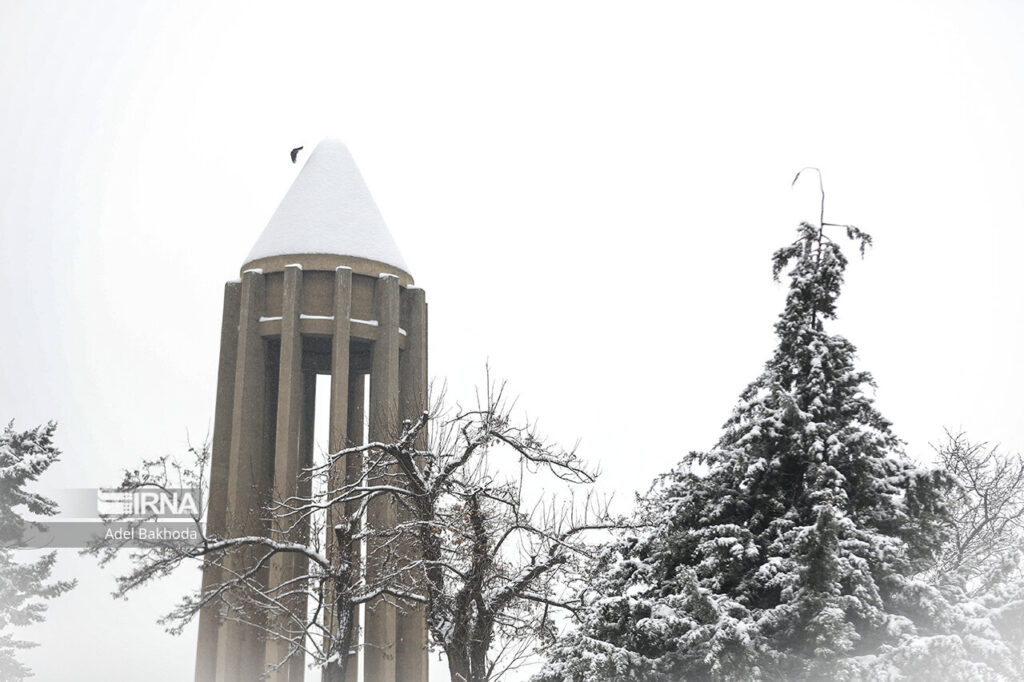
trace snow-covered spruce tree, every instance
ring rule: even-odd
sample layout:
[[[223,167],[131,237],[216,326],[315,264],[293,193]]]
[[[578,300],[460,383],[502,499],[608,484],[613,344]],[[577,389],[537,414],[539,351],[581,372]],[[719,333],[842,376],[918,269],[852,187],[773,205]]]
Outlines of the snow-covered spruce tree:
[[[848,260],[830,234],[841,230],[864,250],[871,238],[857,228],[820,222],[800,225],[797,240],[773,254],[774,277],[788,271],[789,293],[775,329],[779,344],[761,375],[745,389],[714,450],[690,454],[643,499],[638,514],[641,529],[610,544],[593,570],[593,592],[578,629],[552,645],[547,663],[535,679],[548,682],[595,680],[716,680],[1011,679],[1008,650],[988,620],[977,618],[924,577],[945,539],[947,514],[941,498],[951,483],[944,473],[914,467],[905,457],[889,423],[873,406],[871,375],[854,367],[855,348],[845,338],[828,333]]]
[[[16,639],[10,628],[43,621],[46,605],[45,600],[53,598],[72,588],[75,583],[67,581],[48,582],[56,557],[56,552],[48,553],[36,561],[24,563],[15,560],[14,548],[22,541],[27,522],[19,515],[23,509],[35,515],[52,516],[58,511],[53,501],[25,489],[26,484],[33,482],[52,464],[58,460],[60,453],[51,440],[57,425],[53,422],[22,432],[15,432],[12,422],[7,425],[0,436],[0,679],[14,682],[32,676],[31,671],[17,659],[17,651],[35,644]]]

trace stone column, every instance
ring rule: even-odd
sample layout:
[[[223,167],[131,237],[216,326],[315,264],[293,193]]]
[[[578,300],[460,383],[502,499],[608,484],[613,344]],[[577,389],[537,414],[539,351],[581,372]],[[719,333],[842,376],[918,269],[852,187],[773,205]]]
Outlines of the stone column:
[[[300,466],[299,442],[304,384],[302,369],[302,339],[299,326],[303,268],[297,265],[287,265],[284,270],[281,343],[280,352],[274,456],[274,478],[271,538],[278,541],[295,541],[299,539],[294,515],[288,516],[276,505],[282,505],[298,495],[298,478]],[[286,552],[271,556],[268,588],[270,597],[278,600],[283,608],[293,612],[298,606],[296,600],[285,595],[294,588],[287,583],[296,577],[296,553]],[[287,614],[273,614],[269,625],[272,631],[266,642],[265,662],[268,667],[277,665],[287,656],[292,646],[287,634],[297,629]],[[269,676],[271,682],[288,682],[289,666],[283,666]]]
[[[334,301],[333,308],[334,326],[332,340],[330,410],[328,449],[332,455],[349,447],[350,341],[350,329],[352,286],[352,270],[347,267],[338,267],[335,271]],[[337,551],[348,552],[348,548],[337,549],[333,528],[345,514],[345,509],[328,508],[326,536],[327,556],[333,559]],[[334,462],[328,474],[328,485],[331,490],[338,490],[344,486],[346,461]],[[332,634],[337,622],[334,602],[335,594],[329,585],[326,591],[325,626]],[[354,657],[347,663],[349,671],[358,665]],[[334,679],[327,671],[324,679]]]
[[[205,531],[208,536],[223,538],[227,529],[226,520],[229,478],[228,465],[231,440],[232,416],[232,405],[234,398],[240,304],[241,283],[229,282],[225,286],[211,460],[210,485]],[[213,604],[201,610],[199,617],[199,631],[195,675],[196,682],[215,682],[218,634],[217,605]],[[218,567],[207,565],[203,569],[202,588],[204,592],[221,581],[221,572]]]
[[[428,383],[427,362],[427,308],[424,290],[416,288],[407,288],[402,297],[402,319],[406,336],[406,345],[401,354],[400,373],[400,413],[403,420],[415,421],[428,407],[427,387]],[[428,658],[425,610],[420,604],[397,614],[396,636],[396,679],[402,682],[426,682],[428,678]],[[411,535],[401,543],[402,550],[410,558],[419,554],[419,539]],[[422,586],[427,576],[418,571],[411,575],[408,587],[414,592],[424,593]],[[425,450],[429,444],[426,429],[419,434],[416,444],[418,450]]]
[[[313,464],[315,441],[315,419],[317,376],[316,372],[303,372],[302,420],[300,428],[299,447],[299,470],[298,495],[302,498],[309,499],[312,493],[312,480],[308,473]],[[303,682],[306,673],[304,652],[297,652],[290,661],[289,682]],[[307,518],[299,522],[297,530],[297,541],[310,545],[310,524]],[[309,559],[303,555],[295,555],[295,576],[309,575]],[[301,614],[308,614],[308,599],[304,596],[295,595],[296,611]],[[305,584],[296,588],[307,586]]]
[[[363,445],[365,441],[365,429],[364,425],[366,392],[366,373],[350,373],[348,403],[348,439],[349,447]],[[345,479],[348,484],[356,484],[363,475],[363,458],[361,454],[349,456],[345,464]],[[352,565],[352,574],[358,576],[362,573],[362,543],[358,540],[351,543],[349,559]],[[351,534],[358,533],[361,529],[361,522],[356,518],[361,504],[357,501],[351,501],[346,504],[345,513],[348,518],[357,520],[351,525]],[[354,608],[352,612],[352,649],[356,650],[359,642],[360,630],[362,624],[360,608]],[[358,653],[354,653],[346,670],[345,682],[359,682],[359,667],[361,659]]]
[[[250,270],[242,274],[235,380],[232,415],[231,442],[229,454],[227,500],[225,517],[228,533],[234,536],[265,533],[261,520],[258,490],[269,479],[264,453],[264,435],[266,372],[266,345],[259,332],[259,319],[264,308],[265,286],[262,271]],[[264,658],[263,642],[258,630],[232,621],[226,621],[220,629],[217,646],[217,682],[250,682],[261,674]],[[227,558],[227,567],[233,571],[243,571],[252,565],[253,552],[236,552]]]
[[[388,442],[398,434],[399,384],[399,282],[397,277],[382,274],[375,284],[374,297],[375,318],[378,324],[377,337],[371,352],[370,401],[370,441]],[[365,679],[377,682],[389,682],[395,679],[396,616],[394,607],[381,597],[367,603],[364,657],[365,665]],[[367,524],[370,530],[390,529],[395,525],[394,506],[388,496],[382,494],[370,502],[367,509]],[[382,575],[385,546],[370,537],[367,541],[367,580],[371,584]],[[390,483],[388,470],[377,470],[369,482],[371,486]]]

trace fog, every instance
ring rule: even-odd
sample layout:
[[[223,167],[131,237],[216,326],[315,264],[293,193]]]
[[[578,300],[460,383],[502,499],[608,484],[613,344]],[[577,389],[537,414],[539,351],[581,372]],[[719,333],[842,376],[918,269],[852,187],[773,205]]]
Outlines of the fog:
[[[768,358],[784,288],[771,281],[770,254],[793,237],[797,222],[818,218],[816,183],[789,183],[808,164],[823,169],[827,221],[856,224],[874,236],[876,246],[850,268],[836,327],[859,347],[860,366],[875,373],[879,407],[922,462],[947,426],[1016,451],[1024,448],[1022,406],[1024,165],[1023,8],[1016,2],[861,2],[841,10],[818,3],[466,3],[40,2],[5,0],[0,6],[0,314],[0,418],[24,428],[55,418],[64,459],[41,481],[40,490],[114,485],[139,459],[184,451],[212,428],[222,294],[301,166],[289,163],[288,150],[333,135],[346,141],[430,306],[430,373],[455,398],[470,398],[488,362],[550,438],[579,445],[623,506],[686,451],[712,446],[738,394]],[[40,679],[185,681],[192,675],[196,633],[168,636],[156,621],[183,592],[199,587],[199,572],[181,574],[123,603],[110,600],[114,574],[65,549],[54,575],[79,578],[79,587],[51,605],[47,622],[16,634],[41,644],[22,656]]]

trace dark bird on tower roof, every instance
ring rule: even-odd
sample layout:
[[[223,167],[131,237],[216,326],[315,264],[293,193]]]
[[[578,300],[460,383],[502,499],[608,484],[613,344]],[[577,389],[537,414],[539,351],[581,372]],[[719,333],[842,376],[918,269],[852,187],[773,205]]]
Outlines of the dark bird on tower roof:
[[[299,147],[292,149],[290,153],[292,164],[296,163],[297,156],[299,152],[303,149],[303,146],[299,146]]]

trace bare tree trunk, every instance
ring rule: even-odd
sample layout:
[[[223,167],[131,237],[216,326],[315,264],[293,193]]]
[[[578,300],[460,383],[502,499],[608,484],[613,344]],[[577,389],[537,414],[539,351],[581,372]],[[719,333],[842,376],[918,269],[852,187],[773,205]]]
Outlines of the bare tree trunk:
[[[351,589],[352,581],[352,563],[349,559],[349,550],[352,532],[349,524],[346,520],[334,528],[340,563],[341,571],[335,583],[335,608],[336,628],[332,659],[324,669],[323,682],[345,682],[350,656],[351,641],[353,632],[353,609]]]
[[[446,656],[448,660],[449,671],[452,682],[471,682],[471,675],[468,657],[462,651],[458,651],[451,649],[446,649]]]
[[[490,649],[490,638],[478,639],[472,643],[470,650],[471,662],[471,682],[485,682],[488,676],[487,663],[487,655]]]

